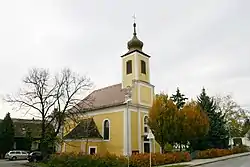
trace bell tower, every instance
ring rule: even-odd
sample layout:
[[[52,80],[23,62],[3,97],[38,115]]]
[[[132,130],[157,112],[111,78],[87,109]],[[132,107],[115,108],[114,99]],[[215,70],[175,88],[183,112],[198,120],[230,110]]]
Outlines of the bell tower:
[[[140,80],[145,82],[150,83],[150,77],[149,72],[150,74],[149,65],[149,60],[150,56],[146,54],[142,51],[143,46],[143,42],[141,41],[137,38],[136,27],[136,23],[134,23],[133,26],[134,30],[132,39],[127,43],[128,52],[120,57],[122,57],[122,71],[123,69],[122,78],[122,82],[123,88],[127,87],[128,86],[132,86],[132,81],[135,80]]]
[[[132,101],[133,103],[142,105],[151,106],[151,105],[153,101],[154,86],[150,84],[150,69],[149,62],[150,56],[143,52],[143,45],[144,45],[142,41],[138,39],[136,29],[136,24],[134,21],[133,26],[133,34],[132,38],[127,44],[128,52],[125,54],[121,56],[122,60],[122,88],[127,88],[128,86],[133,88],[132,95]]]
[[[147,118],[149,109],[153,105],[154,91],[154,86],[150,82],[150,56],[143,52],[143,42],[137,38],[136,25],[134,21],[133,26],[133,35],[131,40],[127,44],[128,52],[121,56],[122,60],[122,89],[125,89],[128,93],[130,101],[127,103],[126,110],[124,110],[125,115],[124,116],[124,144],[124,150],[125,156],[127,152],[132,153],[132,151],[144,152],[148,152],[150,149],[150,143],[145,136],[148,134],[147,122],[146,124],[145,118]]]

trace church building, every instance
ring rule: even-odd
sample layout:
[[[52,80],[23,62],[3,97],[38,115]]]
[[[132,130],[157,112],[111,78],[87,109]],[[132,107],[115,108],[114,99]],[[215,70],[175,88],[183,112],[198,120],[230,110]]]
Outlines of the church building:
[[[92,97],[93,101],[90,108],[84,115],[82,119],[79,123],[71,123],[68,127],[65,123],[63,138],[62,152],[86,152],[90,154],[100,154],[108,152],[118,155],[130,155],[134,153],[144,153],[152,151],[153,152],[160,152],[161,150],[159,144],[154,140],[150,141],[147,137],[150,130],[147,124],[149,109],[152,105],[154,97],[154,86],[150,82],[150,55],[143,52],[143,42],[137,38],[136,27],[136,22],[133,25],[133,37],[127,44],[128,52],[121,56],[122,66],[122,79],[121,83],[116,84],[93,91],[88,97]],[[84,108],[86,104],[78,104]]]

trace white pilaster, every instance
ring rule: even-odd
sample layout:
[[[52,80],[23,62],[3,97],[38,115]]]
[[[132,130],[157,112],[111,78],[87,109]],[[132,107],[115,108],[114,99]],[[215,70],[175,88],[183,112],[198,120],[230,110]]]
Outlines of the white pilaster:
[[[139,153],[143,152],[142,151],[141,149],[142,145],[141,140],[141,115],[139,107],[137,110],[138,114],[138,143]]]
[[[131,123],[131,112],[129,109],[128,115],[128,119],[129,127],[128,125],[129,129],[128,131],[129,135],[128,133],[129,147],[129,153],[131,156],[132,152],[132,140],[131,135],[132,137],[131,131],[132,133],[131,126],[132,128]]]
[[[126,155],[127,153],[127,112],[125,107],[123,114],[123,146],[124,144],[123,149],[123,154]]]

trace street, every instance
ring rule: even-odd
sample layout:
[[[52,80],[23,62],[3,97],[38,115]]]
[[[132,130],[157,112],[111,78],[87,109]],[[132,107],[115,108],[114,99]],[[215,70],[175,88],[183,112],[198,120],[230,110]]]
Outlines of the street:
[[[0,167],[23,167],[22,163],[23,164],[24,164],[28,162],[27,160],[15,161],[4,160],[0,160]]]
[[[213,163],[205,165],[198,166],[201,167],[250,167],[250,156],[245,156],[243,157],[235,158],[224,161],[216,162],[218,163]]]

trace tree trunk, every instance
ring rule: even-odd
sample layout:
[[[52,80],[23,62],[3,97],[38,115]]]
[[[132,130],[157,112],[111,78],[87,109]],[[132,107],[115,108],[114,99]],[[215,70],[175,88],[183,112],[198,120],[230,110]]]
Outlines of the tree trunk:
[[[43,160],[46,161],[48,158],[50,153],[49,149],[50,143],[51,145],[51,140],[55,139],[54,138],[53,135],[55,134],[51,134],[50,130],[49,132],[50,129],[48,128],[47,132],[46,129],[46,121],[44,115],[42,118],[42,126],[41,124],[42,128],[41,136],[40,147],[40,151],[41,151],[43,156]]]

